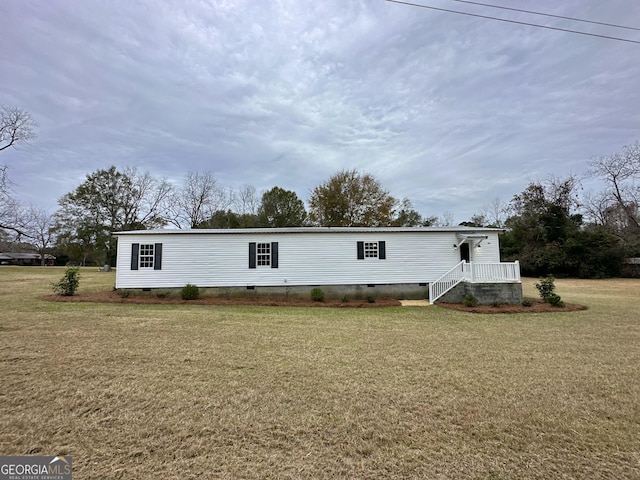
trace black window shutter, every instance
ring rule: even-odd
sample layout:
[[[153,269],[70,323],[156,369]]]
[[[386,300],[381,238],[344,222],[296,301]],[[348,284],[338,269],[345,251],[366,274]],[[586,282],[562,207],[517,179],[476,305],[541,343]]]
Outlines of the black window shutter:
[[[252,269],[256,268],[256,243],[254,242],[250,242],[249,245],[249,268]]]
[[[271,268],[278,268],[278,242],[272,242],[271,245]]]
[[[162,243],[156,243],[154,246],[154,270],[161,270],[162,266]]]
[[[139,246],[138,242],[132,244],[131,257],[131,270],[138,270],[139,247]]]
[[[364,242],[362,241],[358,241],[357,244],[357,257],[359,260],[363,260],[364,258]]]
[[[386,259],[386,242],[384,241],[379,241],[378,248],[378,258],[383,260]]]

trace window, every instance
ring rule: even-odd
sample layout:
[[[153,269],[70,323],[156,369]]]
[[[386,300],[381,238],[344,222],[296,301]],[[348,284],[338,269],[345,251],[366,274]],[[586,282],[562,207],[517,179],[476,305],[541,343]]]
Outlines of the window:
[[[139,264],[140,268],[154,268],[154,244],[141,244],[139,252]]]
[[[269,266],[271,262],[270,263],[271,257],[271,247],[270,243],[257,243],[257,266]]]
[[[131,270],[137,270],[140,268],[152,268],[155,270],[162,270],[162,243],[148,244],[143,244],[133,243],[131,246]]]
[[[378,243],[376,242],[365,242],[364,245],[364,254],[365,258],[378,258]]]
[[[386,241],[372,242],[368,242],[358,241],[357,244],[357,256],[358,260],[363,260],[369,258],[373,259],[386,260]]]
[[[267,242],[260,243],[250,242],[249,245],[249,268],[254,269],[259,266],[262,267],[278,268],[278,242],[265,243]]]

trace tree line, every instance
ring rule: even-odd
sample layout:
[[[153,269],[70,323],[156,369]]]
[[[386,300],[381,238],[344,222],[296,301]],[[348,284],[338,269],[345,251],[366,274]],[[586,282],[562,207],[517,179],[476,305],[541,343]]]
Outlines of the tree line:
[[[235,190],[220,185],[212,172],[189,172],[181,186],[175,186],[166,179],[161,179],[130,167],[121,171],[113,166],[89,174],[83,183],[60,199],[59,208],[52,217],[52,229],[56,234],[56,247],[74,258],[81,258],[83,262],[104,255],[105,262],[113,262],[116,254],[116,240],[111,234],[116,231],[139,230],[166,227],[199,229],[204,228],[220,229],[265,227],[270,228],[314,225],[335,226],[407,226],[422,225],[432,220],[422,218],[412,207],[409,200],[397,201],[373,176],[352,170],[341,171],[314,188],[309,199],[309,211],[295,192],[277,186],[259,194],[254,186],[247,185]]]
[[[250,184],[233,190],[221,185],[212,172],[189,172],[179,185],[129,166],[120,170],[113,166],[90,173],[82,183],[59,199],[58,211],[50,212],[38,207],[22,205],[13,195],[6,165],[0,168],[0,242],[25,242],[36,247],[41,256],[51,251],[62,261],[70,260],[81,264],[114,262],[116,247],[112,233],[116,231],[169,227],[180,228],[234,228],[315,226],[450,226],[452,215],[423,217],[407,198],[399,199],[390,194],[373,175],[355,170],[340,170],[313,188],[305,205],[295,192],[278,186],[260,193]],[[584,277],[616,276],[621,274],[623,257],[640,257],[640,141],[617,153],[592,159],[586,177],[600,178],[605,188],[598,192],[582,192],[578,177],[572,176],[562,179],[550,177],[543,181],[533,181],[521,192],[508,201],[496,199],[460,225],[505,228],[501,246],[503,260],[519,260],[524,275],[562,275]],[[0,110],[0,151],[34,139],[37,125],[28,112],[3,106]]]
[[[509,203],[494,202],[489,209],[475,215],[466,225],[483,226],[494,226],[506,228],[501,243],[501,255],[504,260],[520,260],[523,275],[533,276],[555,275],[588,278],[615,277],[624,273],[637,275],[637,272],[624,272],[623,258],[640,256],[640,142],[635,142],[614,154],[593,158],[584,178],[599,178],[605,187],[597,192],[583,192],[579,177],[569,176],[563,179],[551,176],[543,181],[531,182],[524,191],[514,196]]]

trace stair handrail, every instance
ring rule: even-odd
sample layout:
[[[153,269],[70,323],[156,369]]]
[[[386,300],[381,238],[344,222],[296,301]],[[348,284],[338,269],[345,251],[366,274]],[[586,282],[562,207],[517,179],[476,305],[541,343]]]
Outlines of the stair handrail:
[[[434,304],[437,299],[441,297],[465,279],[464,264],[466,264],[465,260],[462,260],[434,281],[429,283],[429,303]],[[457,276],[452,274],[457,273]]]

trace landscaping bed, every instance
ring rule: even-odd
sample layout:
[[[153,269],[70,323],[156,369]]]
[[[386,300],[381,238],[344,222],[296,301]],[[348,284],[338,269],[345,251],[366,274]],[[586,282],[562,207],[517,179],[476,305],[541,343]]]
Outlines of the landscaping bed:
[[[345,308],[373,308],[401,306],[401,302],[393,298],[377,298],[372,301],[368,299],[351,299],[344,301],[338,299],[319,301],[297,297],[266,297],[258,296],[232,297],[205,295],[193,300],[183,300],[178,292],[165,296],[144,292],[136,292],[124,297],[117,291],[101,291],[103,292],[80,293],[73,296],[47,295],[42,298],[50,301],[63,302],[88,302],[138,304],[170,304],[221,305],[271,306],[322,307]],[[548,312],[553,313],[586,310],[586,306],[577,304],[565,303],[563,307],[557,307],[538,299],[529,299],[530,306],[508,304],[467,306],[462,303],[451,303],[437,302],[438,306],[465,312],[490,314],[501,313],[537,313]]]
[[[371,301],[367,299],[350,299],[343,301],[338,299],[319,301],[297,297],[275,297],[247,296],[243,297],[203,295],[193,300],[183,300],[180,296],[179,292],[173,293],[163,297],[151,292],[136,292],[123,297],[119,291],[104,291],[89,293],[80,293],[73,296],[47,295],[43,299],[60,302],[90,302],[136,304],[185,304],[208,305],[238,305],[261,306],[288,306],[311,307],[360,308],[368,308],[400,306],[400,301],[392,298],[376,298]]]
[[[531,306],[525,306],[521,304],[478,305],[474,306],[468,306],[462,303],[444,303],[438,302],[437,305],[442,307],[466,312],[475,313],[493,314],[498,313],[542,313],[546,312],[551,313],[566,312],[586,310],[587,306],[576,304],[566,303],[561,307],[552,305],[539,299],[535,299],[527,298]]]

